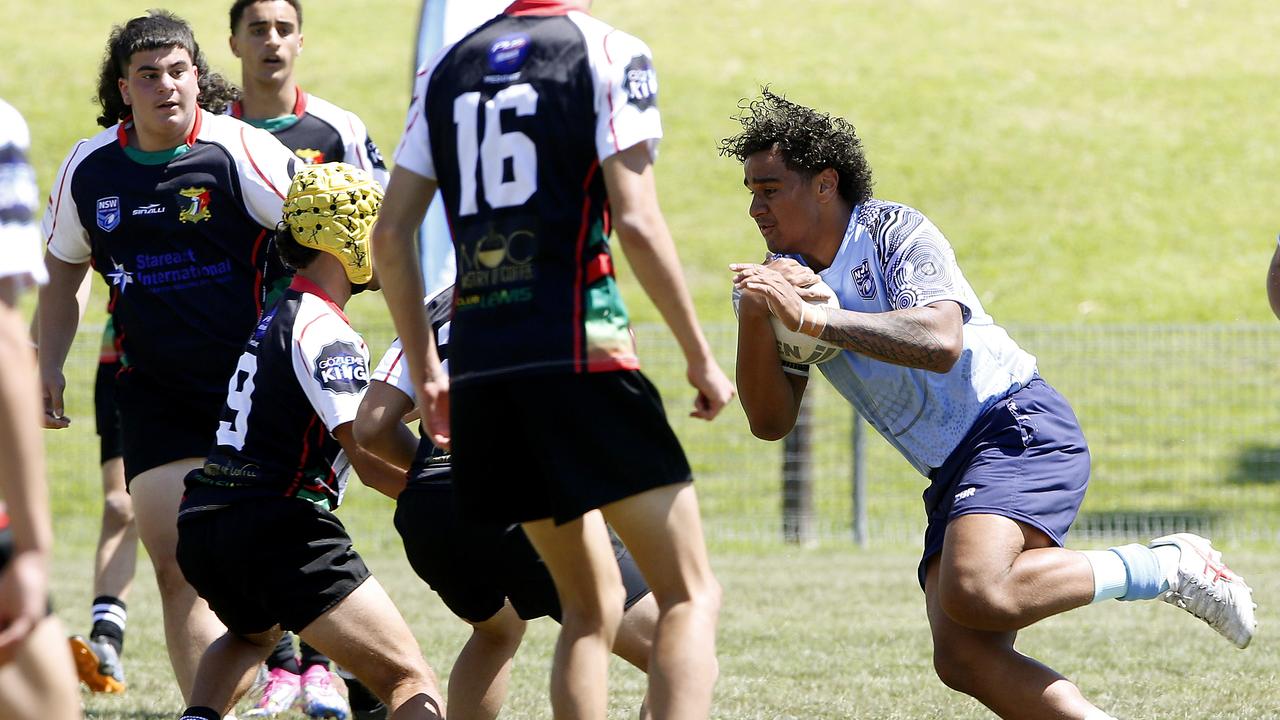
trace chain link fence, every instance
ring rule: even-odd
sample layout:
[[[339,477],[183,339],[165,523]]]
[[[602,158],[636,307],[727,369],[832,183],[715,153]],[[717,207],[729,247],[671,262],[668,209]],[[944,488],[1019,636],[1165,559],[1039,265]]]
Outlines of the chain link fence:
[[[1280,362],[1280,327],[1268,325],[1013,325],[1010,334],[1038,359],[1041,374],[1070,400],[1084,426],[1094,461],[1091,485],[1071,540],[1135,538],[1182,530],[1247,539],[1280,541]],[[737,402],[712,423],[688,418],[693,396],[678,349],[663,325],[640,325],[636,333],[644,369],[662,391],[672,422],[694,466],[708,537],[724,543],[853,543],[857,533],[869,543],[917,543],[924,530],[921,495],[928,482],[866,425],[862,453],[854,453],[855,417],[849,405],[815,372],[807,390],[803,438],[788,458],[784,442],[768,443],[753,438]],[[99,336],[87,325],[78,337],[67,365],[69,411],[76,423],[68,430],[46,433],[54,513],[97,516],[100,500],[97,439],[93,432],[92,384]],[[394,539],[386,505],[355,490],[343,518]],[[737,326],[724,324],[706,328],[719,360],[731,370]],[[361,326],[376,360],[394,333],[382,314],[376,322]],[[863,467],[861,523],[855,527],[854,464]],[[555,408],[547,408],[547,422],[555,423]]]

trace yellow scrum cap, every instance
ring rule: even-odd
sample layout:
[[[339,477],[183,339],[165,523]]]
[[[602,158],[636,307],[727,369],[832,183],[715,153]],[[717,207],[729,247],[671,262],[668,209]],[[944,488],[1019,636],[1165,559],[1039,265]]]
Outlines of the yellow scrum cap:
[[[294,177],[283,207],[284,219],[296,241],[301,245],[331,254],[341,260],[351,284],[366,285],[371,279],[373,270],[369,250],[369,237],[383,198],[382,189],[369,173],[346,163],[332,162],[304,166]]]

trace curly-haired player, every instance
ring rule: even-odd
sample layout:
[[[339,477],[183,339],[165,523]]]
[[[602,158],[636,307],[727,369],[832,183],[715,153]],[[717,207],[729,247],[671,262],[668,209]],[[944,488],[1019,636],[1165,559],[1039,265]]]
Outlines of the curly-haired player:
[[[1197,615],[1239,647],[1248,645],[1255,626],[1250,588],[1222,562],[1207,540],[1187,533],[1092,553],[1064,549],[1061,544],[1084,496],[1090,470],[1090,455],[1074,414],[1064,398],[1039,376],[1034,357],[1023,351],[986,312],[962,274],[948,240],[921,212],[901,204],[870,198],[871,176],[854,129],[846,122],[795,103],[765,89],[762,97],[742,107],[742,132],[721,142],[721,153],[742,160],[751,213],[774,259],[762,264],[733,264],[735,288],[741,290],[737,382],[753,434],[774,441],[791,431],[807,382],[808,367],[784,365],[776,352],[769,317],[846,349],[839,357],[818,367],[836,388],[931,484],[924,494],[928,523],[919,574],[933,637],[935,671],[946,685],[975,697],[1003,718],[1096,720],[1109,717],[1087,701],[1071,681],[1013,648],[1018,630],[1049,616],[1105,599],[1164,599]],[[815,308],[804,302],[805,288],[820,278],[836,291],[840,309]]]
[[[439,718],[444,711],[434,676],[424,660],[408,626],[355,550],[341,522],[333,514],[353,465],[364,483],[394,497],[405,484],[403,473],[357,446],[352,426],[368,380],[368,349],[341,311],[350,297],[374,280],[367,236],[381,200],[381,190],[368,174],[342,162],[307,166],[293,179],[277,240],[282,258],[298,272],[291,287],[264,315],[248,341],[228,385],[215,446],[202,468],[189,473],[179,513],[177,558],[187,578],[228,628],[201,659],[186,718],[220,718],[247,689],[257,667],[276,646],[282,630],[292,631],[355,675],[386,704],[395,718]],[[244,557],[258,557],[250,571]]]

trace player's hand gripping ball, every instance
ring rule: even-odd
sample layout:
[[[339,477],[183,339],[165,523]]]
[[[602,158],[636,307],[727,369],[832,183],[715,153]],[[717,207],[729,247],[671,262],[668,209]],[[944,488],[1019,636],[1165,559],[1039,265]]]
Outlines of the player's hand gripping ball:
[[[805,365],[814,365],[824,363],[836,357],[842,351],[840,347],[821,339],[789,329],[772,313],[769,318],[780,359],[787,363]],[[834,290],[820,280],[816,284],[807,287],[806,291],[815,292],[820,296],[807,300],[810,304],[840,309]],[[738,313],[741,291],[735,288],[732,294],[732,298],[735,315]]]
[[[372,276],[373,268],[369,252],[369,234],[383,199],[382,189],[369,173],[346,163],[333,162],[305,166],[295,175],[284,205],[284,219],[298,244],[332,254],[342,261],[350,282],[359,285],[367,284]]]

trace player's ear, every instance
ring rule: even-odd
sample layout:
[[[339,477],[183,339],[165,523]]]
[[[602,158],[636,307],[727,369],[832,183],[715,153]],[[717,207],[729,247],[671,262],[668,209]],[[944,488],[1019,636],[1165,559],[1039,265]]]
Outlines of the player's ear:
[[[229,47],[233,55],[237,58],[241,58],[241,55],[238,49],[237,39],[235,34],[231,34],[228,38]]]
[[[131,105],[131,101],[128,89],[128,85],[125,78],[118,78],[118,85],[122,100],[125,105]]]
[[[839,176],[838,171],[833,168],[826,168],[817,175],[817,191],[819,202],[828,202],[837,195]]]

